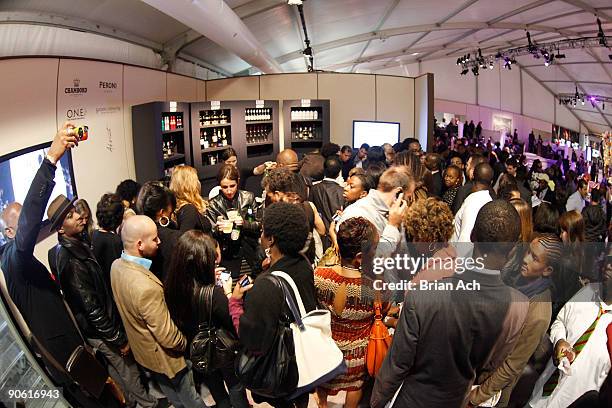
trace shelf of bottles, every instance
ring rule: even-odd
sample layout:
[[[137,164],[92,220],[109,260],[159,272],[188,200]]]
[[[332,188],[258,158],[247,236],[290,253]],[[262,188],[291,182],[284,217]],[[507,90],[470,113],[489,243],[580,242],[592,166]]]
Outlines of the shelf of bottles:
[[[247,147],[269,144],[273,144],[272,137],[273,131],[272,108],[245,108],[246,139]]]
[[[161,118],[161,128],[162,134],[178,132],[183,132],[183,112],[168,113],[170,112],[163,112]]]
[[[231,109],[224,109],[222,110],[205,110],[199,112],[200,130],[200,146],[202,157],[202,166],[218,164],[223,150],[227,149],[231,144]]]
[[[322,122],[323,115],[322,114],[322,108],[320,107],[305,108],[297,107],[293,107],[291,110],[291,122]]]
[[[245,111],[245,121],[247,124],[256,123],[268,122],[272,122],[272,108],[246,108]]]
[[[162,150],[165,169],[181,164],[185,164],[185,152],[184,139],[183,112],[163,112],[161,116],[162,142]]]
[[[314,142],[321,141],[323,131],[322,108],[318,107],[310,108],[303,108],[295,107],[291,109],[291,138],[292,142]]]

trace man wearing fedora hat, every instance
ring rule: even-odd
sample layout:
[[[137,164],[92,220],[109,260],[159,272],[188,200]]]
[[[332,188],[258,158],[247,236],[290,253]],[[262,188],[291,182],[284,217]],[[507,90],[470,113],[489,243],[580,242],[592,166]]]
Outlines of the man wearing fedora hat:
[[[50,254],[56,253],[49,265],[55,262],[58,279],[66,300],[78,323],[81,331],[91,345],[99,351],[106,358],[110,375],[121,387],[124,392],[128,406],[135,406],[138,402],[143,408],[167,406],[166,400],[159,402],[147,393],[140,381],[138,366],[131,355],[127,337],[113,299],[110,288],[90,246],[82,239],[82,232],[85,226],[85,221],[74,208],[73,201],[60,194],[49,206],[47,212],[52,229],[58,232],[58,245],[50,250]]]
[[[43,264],[35,258],[33,253],[41,227],[44,212],[55,185],[54,178],[56,170],[56,164],[67,151],[78,144],[73,123],[67,122],[58,131],[39,169],[34,178],[21,208],[15,205],[10,206],[11,214],[7,218],[18,218],[17,224],[11,226],[11,231],[5,230],[5,235],[9,240],[0,253],[2,269],[10,297],[19,310],[37,342],[45,350],[39,350],[56,384],[64,386],[64,395],[74,406],[93,407],[113,406],[108,400],[96,401],[84,394],[65,373],[54,368],[53,359],[64,368],[73,351],[79,346],[83,346],[83,342],[67,310],[59,287]]]

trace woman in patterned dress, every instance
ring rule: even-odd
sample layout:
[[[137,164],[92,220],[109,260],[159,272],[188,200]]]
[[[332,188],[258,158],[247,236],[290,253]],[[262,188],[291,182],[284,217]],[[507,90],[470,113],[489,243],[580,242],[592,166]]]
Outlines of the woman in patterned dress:
[[[374,295],[372,278],[362,273],[362,266],[372,261],[379,239],[379,235],[375,226],[363,217],[355,217],[345,221],[340,225],[337,236],[340,260],[340,265],[320,267],[315,270],[315,285],[319,304],[331,311],[332,323],[331,321],[332,336],[343,354],[348,368],[348,372],[317,388],[318,404],[320,408],[327,408],[327,395],[335,395],[340,391],[347,391],[345,408],[357,407],[361,397],[363,384],[367,378],[366,351],[374,315]]]

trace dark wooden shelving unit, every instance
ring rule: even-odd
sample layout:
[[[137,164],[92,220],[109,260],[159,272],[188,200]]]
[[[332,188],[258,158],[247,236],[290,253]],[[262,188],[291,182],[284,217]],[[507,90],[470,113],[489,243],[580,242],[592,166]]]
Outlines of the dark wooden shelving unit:
[[[285,148],[290,148],[296,151],[300,158],[305,154],[317,149],[330,141],[330,100],[286,100],[283,102],[284,136]]]
[[[152,102],[132,107],[132,126],[136,180],[141,183],[153,180],[159,180],[170,175],[173,167],[184,164],[193,165],[191,144],[190,107],[189,103],[178,102],[174,103],[166,102]],[[174,117],[174,121],[170,121],[175,128],[165,128],[161,118],[170,118]],[[168,152],[168,146],[171,146],[171,152]],[[182,126],[176,125],[182,123]]]
[[[239,167],[251,169],[266,161],[275,160],[279,147],[279,101],[264,101],[262,105],[253,101],[220,101],[217,111],[230,112],[226,115],[228,123],[220,124],[200,124],[200,114],[212,111],[210,102],[191,103],[191,128],[192,138],[191,143],[195,165],[203,184],[202,189],[206,191],[216,184],[216,177],[220,168],[221,156],[224,150],[231,146],[237,153]],[[201,143],[200,137],[202,130],[217,129],[222,129],[225,128],[228,142],[227,146],[211,147],[205,148]],[[266,114],[270,118],[263,120],[246,120],[247,113],[251,113],[258,110],[258,114]],[[210,159],[212,154],[215,158],[212,165]]]

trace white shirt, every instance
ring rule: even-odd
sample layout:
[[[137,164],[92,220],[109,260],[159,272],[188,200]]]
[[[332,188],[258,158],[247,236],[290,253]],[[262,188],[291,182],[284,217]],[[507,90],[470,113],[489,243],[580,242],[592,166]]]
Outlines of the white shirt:
[[[566,211],[568,211],[576,210],[579,214],[585,206],[585,201],[580,194],[579,191],[577,191],[574,193],[568,198],[566,206]]]
[[[605,305],[598,294],[600,285],[592,284],[584,287],[562,308],[550,329],[550,338],[553,345],[562,339],[566,340],[569,344],[574,345],[595,320],[601,308],[609,313],[604,313],[599,320],[594,331],[581,352],[571,365],[571,376],[561,374],[558,385],[549,397],[542,397],[542,389],[556,368],[551,359],[536,384],[529,403],[531,408],[565,408],[585,393],[591,390],[599,390],[606,378],[611,367],[607,346],[607,338],[606,329],[612,321],[612,306]]]
[[[454,218],[454,232],[450,242],[464,242],[471,243],[471,234],[478,213],[483,206],[492,200],[488,190],[483,190],[469,194]]]

